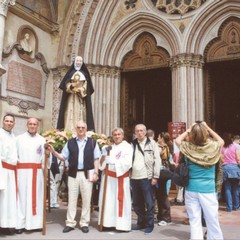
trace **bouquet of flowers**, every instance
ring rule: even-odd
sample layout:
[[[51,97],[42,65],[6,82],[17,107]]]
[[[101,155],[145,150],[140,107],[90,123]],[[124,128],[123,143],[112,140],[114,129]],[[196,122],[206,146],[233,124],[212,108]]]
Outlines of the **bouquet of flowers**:
[[[100,148],[101,148],[105,145],[109,145],[110,143],[110,139],[104,134],[99,134],[92,131],[88,131],[87,133],[87,137],[88,137],[92,138],[96,140]]]
[[[52,129],[54,130],[49,130],[45,132],[42,133],[42,135],[46,140],[46,142],[50,144],[57,150],[61,150],[64,146],[67,141],[72,137],[72,133],[70,132],[64,131],[60,131],[57,129]]]
[[[57,129],[53,129],[43,132],[41,135],[45,138],[46,142],[50,144],[57,150],[61,150],[69,139],[73,137],[76,137],[76,134],[65,130],[63,131],[61,131]],[[99,134],[92,131],[88,131],[86,135],[87,135],[87,137],[95,139],[101,149],[104,145],[109,145],[110,143],[110,139],[104,134]]]

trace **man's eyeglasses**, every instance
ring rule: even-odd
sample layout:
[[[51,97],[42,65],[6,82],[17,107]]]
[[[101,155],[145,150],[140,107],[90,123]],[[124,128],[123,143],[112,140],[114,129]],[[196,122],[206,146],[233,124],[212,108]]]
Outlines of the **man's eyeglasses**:
[[[85,129],[85,127],[79,126],[77,126],[77,129]]]

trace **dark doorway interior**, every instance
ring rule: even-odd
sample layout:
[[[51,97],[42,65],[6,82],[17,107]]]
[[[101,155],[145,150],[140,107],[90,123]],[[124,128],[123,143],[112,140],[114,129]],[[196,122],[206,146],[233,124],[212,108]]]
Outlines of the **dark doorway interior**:
[[[209,64],[209,68],[211,80],[213,84],[215,91],[215,115],[216,129],[219,133],[226,132],[230,132],[234,134],[240,134],[240,60],[221,62]]]
[[[156,135],[162,131],[167,131],[168,122],[170,122],[172,118],[172,92],[171,75],[171,71],[167,68],[163,68],[159,69],[155,69],[143,71],[139,71],[133,72],[123,73],[123,77],[127,82],[128,90],[129,102],[124,104],[129,104],[128,109],[131,109],[128,113],[128,119],[130,119],[129,124],[134,126],[135,124],[139,123],[143,123],[149,128],[155,131]],[[130,128],[133,126],[128,126]]]

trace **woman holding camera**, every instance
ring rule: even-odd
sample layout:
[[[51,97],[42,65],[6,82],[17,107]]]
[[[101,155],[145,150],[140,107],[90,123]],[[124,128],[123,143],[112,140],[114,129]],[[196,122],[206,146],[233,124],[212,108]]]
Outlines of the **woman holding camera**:
[[[224,143],[223,139],[204,122],[197,121],[188,130],[176,138],[176,143],[180,150],[186,157],[189,169],[189,183],[186,188],[185,197],[185,202],[190,224],[191,234],[191,239],[203,239],[202,223],[201,221],[202,211],[205,218],[207,229],[207,239],[223,239],[223,237],[218,218],[218,202],[215,187],[215,167],[220,158],[220,150]],[[184,141],[188,134],[189,136],[189,141]]]

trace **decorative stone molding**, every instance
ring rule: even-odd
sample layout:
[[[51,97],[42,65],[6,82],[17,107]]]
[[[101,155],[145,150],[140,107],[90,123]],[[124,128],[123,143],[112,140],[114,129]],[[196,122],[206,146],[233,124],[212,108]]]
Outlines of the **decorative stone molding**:
[[[51,21],[45,17],[41,16],[40,14],[29,9],[17,2],[16,1],[16,5],[12,8],[9,9],[11,12],[22,18],[38,27],[43,30],[50,33],[54,33],[59,31],[59,25],[55,22]],[[51,11],[53,11],[53,7],[50,7]],[[51,1],[49,1],[50,5],[52,4]],[[55,14],[53,13],[52,13],[53,15]],[[8,1],[10,0],[6,0]]]
[[[186,54],[179,54],[179,55],[172,57],[169,62],[171,68],[177,68],[185,66],[196,68],[202,68],[204,64],[203,56],[202,55]]]
[[[136,0],[127,0],[129,1],[125,1],[124,3],[126,6],[126,8],[127,10],[131,8],[135,8],[136,6],[136,4],[134,4],[138,1]]]
[[[61,34],[61,41],[59,45],[58,58],[59,59],[58,64],[61,65],[68,63],[72,63],[76,56],[81,55],[85,59],[84,52],[86,42],[90,39],[87,39],[92,18],[97,6],[98,1],[92,0],[82,0],[80,1],[71,1],[66,19],[63,27],[64,31]]]
[[[131,71],[147,69],[154,68],[164,67],[168,66],[168,62],[169,56],[168,52],[164,49],[156,45],[156,41],[154,37],[149,33],[142,33],[136,40],[133,47],[133,50],[131,51],[124,57],[122,65],[123,71]]]
[[[10,45],[4,49],[2,54],[4,59],[5,58],[9,57],[12,54],[14,49],[16,49],[20,54],[23,53],[24,53],[24,51],[21,45],[17,42],[16,42],[11,45]],[[39,60],[40,62],[40,66],[41,64],[42,69],[48,78],[48,75],[50,72],[47,66],[47,64],[44,56],[41,52],[37,52],[35,55],[35,57],[33,61]]]
[[[240,57],[240,19],[238,18],[232,17],[225,21],[221,26],[218,33],[218,38],[216,38],[209,43],[206,48],[204,54],[205,57],[206,55],[206,61],[209,62],[228,60],[239,59]]]
[[[45,58],[42,53],[38,52],[37,52],[35,56],[36,59],[40,61],[40,66],[41,64],[42,69],[46,75],[48,78],[48,76],[50,72],[47,66],[47,64]]]
[[[1,101],[2,100],[6,101],[9,105],[13,105],[18,107],[19,109],[19,113],[21,114],[28,115],[28,111],[32,109],[33,110],[43,109],[43,106],[40,106],[40,104],[34,102],[28,101],[13,97],[9,96],[5,97],[1,97]]]
[[[182,15],[188,12],[198,8],[205,2],[208,0],[170,0],[172,1],[166,0],[152,0],[153,4],[161,11],[165,12],[168,14],[180,14]]]

